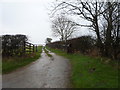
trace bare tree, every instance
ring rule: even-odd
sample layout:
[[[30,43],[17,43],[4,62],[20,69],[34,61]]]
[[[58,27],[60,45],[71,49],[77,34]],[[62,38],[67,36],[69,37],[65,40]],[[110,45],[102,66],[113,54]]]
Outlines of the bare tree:
[[[63,41],[65,41],[66,42],[69,37],[76,31],[76,23],[75,23],[69,19],[64,16],[60,16],[56,18],[52,21],[52,27],[53,35],[58,36],[60,36],[60,40]]]
[[[80,26],[90,27],[93,31],[94,32],[96,33],[97,39],[97,43],[96,43],[98,47],[99,49],[100,47],[101,54],[105,55],[104,51],[105,51],[107,56],[111,56],[112,54],[113,48],[113,44],[116,43],[117,47],[118,49],[119,43],[118,45],[119,41],[120,34],[119,25],[119,9],[120,11],[119,7],[119,3],[117,2],[82,2],[82,0],[68,0],[70,1],[65,1],[59,2],[59,4],[55,6],[54,10],[53,11],[54,14],[61,10],[63,11],[64,10],[66,14],[72,15],[72,14],[80,17],[81,18],[82,18],[90,23],[89,25],[83,25],[79,23],[77,24]],[[102,28],[101,26],[102,23]]]
[[[116,51],[117,50],[118,52],[118,48],[120,47],[118,47],[120,44],[119,45],[120,40],[119,42],[120,37],[119,22],[120,15],[118,14],[120,14],[119,11],[119,3],[117,2],[107,2],[104,7],[106,10],[107,7],[107,10],[105,11],[106,12],[102,14],[104,18],[103,21],[105,19],[107,26],[106,24],[105,35],[105,43],[104,41],[105,45],[105,55],[111,57],[115,58],[117,54]]]
[[[100,30],[99,23],[100,25],[99,20],[99,18],[102,13],[104,13],[105,9],[104,11],[102,7],[104,4],[104,2],[99,3],[97,2],[92,2],[94,3],[90,2],[83,2],[80,0],[76,0],[72,1],[68,1],[64,2],[64,1],[58,4],[54,9],[54,13],[58,11],[58,10],[65,9],[63,10],[67,12],[67,14],[73,14],[79,16],[81,18],[82,18],[90,23],[89,25],[82,25],[79,23],[76,25],[82,26],[89,27],[96,33],[97,39],[97,45],[101,50],[102,48],[102,42],[100,34],[101,31]]]

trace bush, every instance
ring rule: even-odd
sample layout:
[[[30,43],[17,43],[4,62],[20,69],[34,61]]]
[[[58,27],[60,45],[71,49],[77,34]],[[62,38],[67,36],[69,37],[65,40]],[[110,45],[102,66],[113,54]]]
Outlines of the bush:
[[[27,35],[22,35],[18,34],[20,35],[3,35],[2,38],[2,56],[8,56],[6,57],[11,56],[22,55],[24,50],[24,43],[29,39],[25,36]]]

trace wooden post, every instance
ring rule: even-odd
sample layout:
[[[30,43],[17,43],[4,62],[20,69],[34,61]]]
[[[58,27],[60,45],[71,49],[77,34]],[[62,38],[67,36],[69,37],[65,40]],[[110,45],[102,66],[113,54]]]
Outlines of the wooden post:
[[[29,43],[29,44],[30,54],[31,52],[31,43]]]
[[[26,52],[26,42],[24,40],[23,45],[23,51],[25,55]]]
[[[36,47],[36,53],[38,51],[37,48],[37,44]]]
[[[34,51],[34,44],[33,46],[33,53]]]

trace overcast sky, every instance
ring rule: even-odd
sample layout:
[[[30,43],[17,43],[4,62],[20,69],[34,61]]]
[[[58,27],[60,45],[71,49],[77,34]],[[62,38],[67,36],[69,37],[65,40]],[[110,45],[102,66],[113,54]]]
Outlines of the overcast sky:
[[[50,23],[47,6],[52,0],[21,0],[5,0],[0,2],[0,35],[7,34],[24,34],[28,36],[29,40],[33,43],[38,44],[42,44],[44,43],[46,38],[48,37],[52,37],[51,32]]]
[[[44,44],[47,37],[49,37],[53,38],[53,41],[60,39],[58,38],[52,37],[51,26],[50,18],[49,17],[48,12],[51,12],[48,9],[49,4],[55,0],[1,0],[0,3],[0,35],[7,34],[23,34],[27,35],[30,41],[31,42],[35,44]],[[90,33],[88,32],[84,32],[82,29],[82,32],[78,33],[81,35],[85,33]]]

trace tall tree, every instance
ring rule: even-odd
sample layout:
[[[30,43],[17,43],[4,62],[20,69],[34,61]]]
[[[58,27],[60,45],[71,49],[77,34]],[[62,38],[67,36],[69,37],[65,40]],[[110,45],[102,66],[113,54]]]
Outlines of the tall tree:
[[[56,36],[60,36],[60,40],[63,41],[65,41],[66,42],[69,37],[76,31],[76,23],[75,23],[69,19],[64,16],[60,16],[56,18],[52,21],[52,30],[54,35]]]
[[[120,33],[119,26],[119,17],[120,17],[119,13],[120,15],[119,10],[119,3],[117,2],[107,2],[104,7],[104,9],[108,9],[104,12],[106,13],[103,13],[103,16],[107,24],[106,26],[105,35],[105,43],[104,41],[105,45],[105,55],[111,57],[115,58],[117,56],[114,54],[118,54],[116,52],[116,46],[118,49],[120,35],[119,31]]]
[[[56,11],[64,10],[65,12],[66,13],[71,15],[72,14],[80,17],[89,22],[89,26],[88,24],[83,25],[79,23],[77,24],[81,26],[90,27],[93,31],[94,33],[95,31],[97,38],[97,43],[96,43],[101,52],[102,55],[106,54],[106,56],[112,56],[113,46],[114,43],[112,42],[116,42],[115,46],[116,45],[118,45],[119,41],[119,31],[120,33],[119,26],[119,18],[118,20],[119,16],[119,3],[117,2],[82,2],[82,0],[68,0],[70,1],[66,1],[58,2],[60,3],[56,6],[55,7],[53,12],[54,14],[58,12]],[[101,28],[101,24],[103,25]],[[118,46],[117,47],[118,49]]]
[[[64,8],[65,11],[69,14],[73,14],[79,16],[81,18],[82,18],[90,23],[89,25],[85,25],[77,24],[80,26],[90,27],[96,34],[97,38],[97,44],[100,49],[102,49],[102,42],[101,38],[100,33],[101,32],[99,26],[99,16],[105,11],[103,10],[102,9],[103,4],[104,6],[104,2],[99,2],[101,3],[95,2],[83,2],[80,0],[76,0],[72,1],[68,1],[64,2],[64,1],[60,3],[55,7],[54,12],[58,12],[57,11]]]

